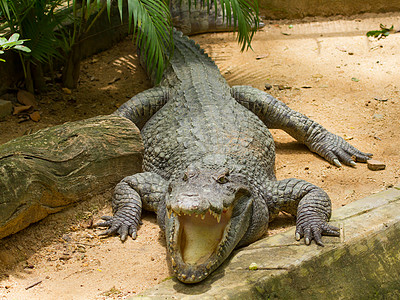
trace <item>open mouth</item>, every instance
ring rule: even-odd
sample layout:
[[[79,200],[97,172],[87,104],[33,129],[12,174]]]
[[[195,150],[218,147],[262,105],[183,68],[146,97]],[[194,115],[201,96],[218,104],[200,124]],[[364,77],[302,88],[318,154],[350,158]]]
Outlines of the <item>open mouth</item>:
[[[210,211],[201,215],[192,215],[190,216],[186,214],[179,216],[180,229],[178,235],[178,243],[182,257],[184,263],[191,265],[199,265],[205,263],[211,256],[217,252],[217,248],[223,239],[225,230],[230,221],[232,213],[232,208],[223,210],[222,214],[216,214]]]
[[[170,208],[167,209],[169,226],[167,226],[167,242],[173,268],[176,275],[179,280],[186,283],[195,283],[203,280],[225,260],[236,246],[247,230],[250,221],[252,202],[251,194],[245,190],[239,190],[236,194],[235,200],[230,207],[226,207],[218,214],[210,209],[200,214],[185,212],[181,210],[178,212]]]

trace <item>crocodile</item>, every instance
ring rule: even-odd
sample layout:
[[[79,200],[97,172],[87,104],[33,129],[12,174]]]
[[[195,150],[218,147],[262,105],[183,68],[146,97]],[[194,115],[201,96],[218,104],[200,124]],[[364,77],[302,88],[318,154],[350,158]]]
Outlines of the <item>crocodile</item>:
[[[249,86],[229,86],[212,59],[194,41],[175,30],[173,36],[175,44],[174,54],[160,84],[134,96],[113,113],[131,120],[140,130],[144,145],[143,172],[126,177],[116,185],[112,200],[113,216],[105,216],[96,226],[105,228],[100,235],[119,235],[123,242],[130,236],[136,238],[141,216],[142,209],[156,212],[159,226],[165,233],[167,250],[175,276],[184,283],[195,283],[203,280],[227,259],[234,249],[247,245],[259,239],[266,233],[269,223],[281,210],[296,217],[295,240],[303,239],[308,246],[313,240],[323,247],[322,235],[339,236],[339,229],[328,223],[331,213],[331,202],[329,196],[320,188],[306,181],[294,178],[277,180],[274,172],[275,158],[275,144],[269,129],[281,129],[336,166],[346,165],[355,166],[356,161],[365,162],[373,155],[361,152],[342,138],[330,132],[304,115],[291,109],[283,103],[265,92]]]

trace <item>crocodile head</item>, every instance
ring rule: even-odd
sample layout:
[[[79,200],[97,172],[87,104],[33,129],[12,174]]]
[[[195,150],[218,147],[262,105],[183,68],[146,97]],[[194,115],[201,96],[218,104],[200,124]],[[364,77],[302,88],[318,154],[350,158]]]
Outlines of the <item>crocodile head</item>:
[[[199,168],[190,165],[185,173],[177,179],[171,182],[166,199],[167,214],[165,228],[168,249],[171,259],[171,263],[178,280],[187,283],[195,283],[204,279],[225,260],[240,241],[249,226],[252,207],[252,197],[250,191],[243,183],[243,176],[229,174],[229,170],[225,168],[218,170]]]

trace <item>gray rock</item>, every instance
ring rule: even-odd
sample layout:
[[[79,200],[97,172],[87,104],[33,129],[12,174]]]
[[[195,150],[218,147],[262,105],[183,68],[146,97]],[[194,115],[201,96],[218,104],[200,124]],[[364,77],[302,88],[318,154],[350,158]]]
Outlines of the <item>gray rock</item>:
[[[9,101],[4,100],[0,99],[0,120],[4,119],[4,118],[12,113],[12,103]]]

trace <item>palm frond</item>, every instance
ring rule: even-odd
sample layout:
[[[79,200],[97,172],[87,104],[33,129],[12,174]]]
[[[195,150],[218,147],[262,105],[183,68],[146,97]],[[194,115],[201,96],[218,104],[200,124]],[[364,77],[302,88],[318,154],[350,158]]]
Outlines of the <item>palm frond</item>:
[[[44,62],[48,61],[51,57],[60,57],[60,52],[59,54],[58,48],[60,45],[59,40],[56,38],[54,28],[58,25],[56,21],[52,20],[51,16],[44,16],[43,18],[39,19],[26,18],[22,24],[24,29],[23,36],[25,37],[29,37],[30,41],[26,42],[26,44],[32,51],[30,54],[34,59],[40,62]]]
[[[137,33],[136,38],[137,45],[145,59],[148,70],[148,72],[154,81],[158,83],[161,80],[162,74],[166,66],[169,56],[172,52],[173,47],[172,34],[172,28],[171,19],[168,7],[163,1],[147,0],[128,0],[128,14],[129,26],[133,28],[133,34]]]
[[[0,4],[1,10],[5,15],[7,19],[10,19],[10,14],[7,2],[7,0],[0,0]]]
[[[128,18],[129,26],[133,28],[133,32],[139,49],[144,58],[150,75],[157,82],[159,82],[168,59],[173,50],[172,31],[172,25],[167,0],[127,0],[128,11]],[[199,4],[208,8],[213,4],[215,5],[216,18],[219,6],[221,8],[225,22],[230,26],[237,30],[237,39],[242,51],[251,48],[251,41],[258,27],[259,22],[258,7],[258,0],[189,0],[189,7]],[[121,21],[123,17],[123,6],[125,0],[117,0]],[[111,7],[112,0],[106,0],[107,9],[109,16]],[[86,0],[87,5],[92,0]],[[97,0],[98,6],[100,0]]]
[[[259,21],[258,8],[258,0],[219,0],[223,14],[223,18],[227,24],[237,30],[237,38],[238,42],[241,46],[241,51],[248,50],[251,46],[251,42],[254,35],[258,28]],[[217,9],[218,1],[213,1],[216,6],[215,10],[217,14]],[[210,0],[202,0],[207,2]]]
[[[27,57],[28,59],[33,58],[40,62],[47,62],[51,57],[55,57],[60,55],[57,48],[60,44],[55,35],[55,28],[60,25],[62,20],[54,16],[54,11],[64,0],[17,0],[13,1],[1,0],[2,2],[6,1],[8,3],[8,7],[10,14],[10,18],[7,20],[8,26],[12,32],[19,32],[24,39],[30,39],[25,44],[32,50]]]
[[[238,42],[241,46],[241,51],[248,50],[251,46],[251,42],[254,35],[258,28],[260,20],[259,19],[259,15],[258,0],[188,0],[189,10],[191,10],[193,5],[196,7],[198,5],[205,7],[209,10],[212,5],[215,5],[215,18],[217,18],[218,8],[220,6],[225,23],[230,27],[237,31],[237,36]]]
[[[123,12],[124,4],[127,3],[129,28],[132,28],[134,38],[136,39],[136,43],[145,61],[149,75],[157,83],[160,81],[164,70],[167,64],[169,57],[173,51],[172,26],[168,4],[163,0],[116,0],[121,19],[123,22]],[[106,0],[105,3],[108,14],[110,17],[112,0]],[[88,5],[93,1],[87,0],[82,5]],[[100,6],[100,0],[97,0],[97,6]],[[75,5],[76,0],[73,0],[73,4]]]

